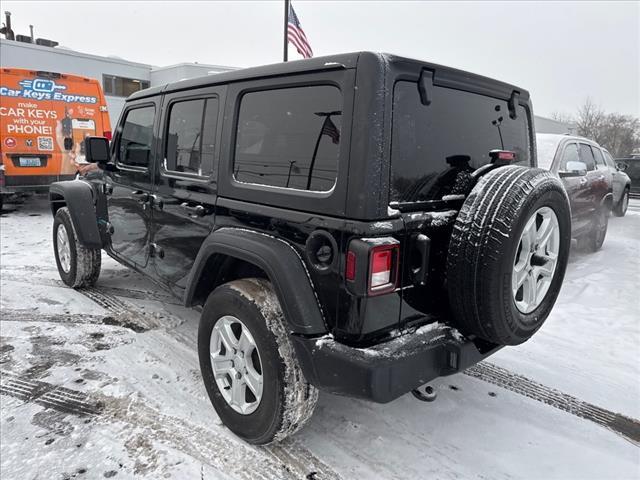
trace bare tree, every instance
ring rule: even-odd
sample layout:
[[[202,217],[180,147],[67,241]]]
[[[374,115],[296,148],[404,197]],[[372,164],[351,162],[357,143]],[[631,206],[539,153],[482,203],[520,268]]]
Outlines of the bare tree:
[[[602,108],[596,105],[591,98],[587,98],[581,107],[579,107],[576,117],[576,121],[577,131],[579,135],[589,138],[601,144],[601,138],[603,126],[606,116]]]

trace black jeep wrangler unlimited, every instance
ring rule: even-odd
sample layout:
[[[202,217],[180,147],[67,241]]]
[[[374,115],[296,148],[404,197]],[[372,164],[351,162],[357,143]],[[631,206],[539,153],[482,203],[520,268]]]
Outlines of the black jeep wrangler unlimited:
[[[53,184],[50,189],[55,257],[62,281],[74,288],[95,284],[100,272],[101,249],[121,263],[155,279],[184,300],[186,306],[203,305],[197,342],[202,376],[213,406],[226,426],[248,442],[262,444],[283,438],[300,428],[311,415],[320,390],[386,403],[439,377],[462,371],[505,346],[523,343],[541,327],[557,298],[566,268],[570,238],[570,213],[566,194],[558,179],[536,167],[532,108],[527,90],[447,67],[384,54],[354,53],[240,70],[144,90],[129,97],[110,147],[105,138],[89,137],[85,156],[101,168],[81,179]]]

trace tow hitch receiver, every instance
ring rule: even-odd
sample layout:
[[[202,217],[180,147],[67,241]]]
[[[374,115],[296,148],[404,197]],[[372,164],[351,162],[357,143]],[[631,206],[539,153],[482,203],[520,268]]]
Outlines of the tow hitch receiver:
[[[434,389],[430,385],[426,385],[422,391],[421,389],[422,387],[417,388],[411,391],[411,392],[416,399],[426,402],[432,402],[436,400],[437,394]]]

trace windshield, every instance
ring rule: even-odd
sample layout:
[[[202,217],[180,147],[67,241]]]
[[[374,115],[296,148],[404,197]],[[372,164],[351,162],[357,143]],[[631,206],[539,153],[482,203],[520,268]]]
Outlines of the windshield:
[[[516,119],[510,118],[507,101],[468,92],[436,86],[433,88],[432,103],[426,106],[421,103],[417,83],[399,80],[394,88],[394,98],[391,165],[391,184],[390,197],[392,202],[437,201],[448,195],[455,195],[464,191],[465,178],[474,170],[490,161],[489,152],[494,149],[515,151],[517,160],[511,163],[531,165],[528,116],[525,108],[520,105],[516,107]]]
[[[538,167],[540,168],[550,170],[559,144],[563,137],[556,135],[539,134],[536,135],[537,157]]]

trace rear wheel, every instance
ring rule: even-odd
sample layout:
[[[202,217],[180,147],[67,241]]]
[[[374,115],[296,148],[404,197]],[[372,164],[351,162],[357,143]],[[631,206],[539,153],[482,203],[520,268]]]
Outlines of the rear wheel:
[[[482,177],[467,198],[455,222],[447,259],[447,284],[451,309],[458,327],[466,334],[471,334],[493,343],[504,345],[514,345],[526,341],[542,326],[557,299],[566,268],[570,244],[570,212],[567,196],[559,180],[546,171],[516,166],[496,168]]]
[[[99,277],[101,266],[101,250],[88,248],[80,244],[67,207],[62,207],[55,214],[53,228],[53,237],[54,253],[59,274],[64,283],[73,288],[93,286]]]
[[[198,334],[198,348],[201,371],[207,392],[214,407],[223,423],[238,436],[253,444],[264,444],[280,440],[298,430],[312,415],[318,396],[317,390],[306,381],[298,364],[293,347],[288,337],[285,321],[278,301],[268,281],[254,278],[233,281],[219,287],[211,293],[203,309]]]
[[[628,207],[629,199],[629,189],[626,187],[620,200],[613,210],[614,215],[621,217],[625,216]]]

